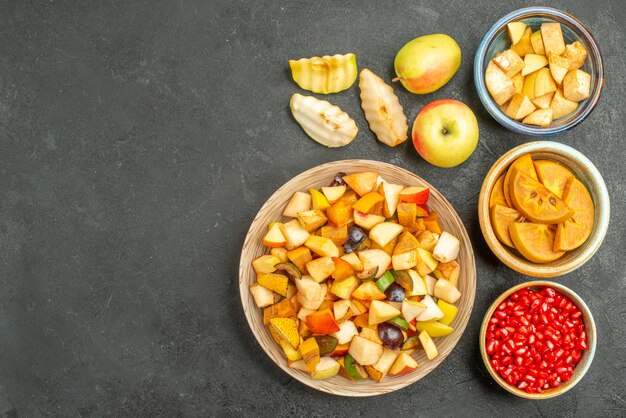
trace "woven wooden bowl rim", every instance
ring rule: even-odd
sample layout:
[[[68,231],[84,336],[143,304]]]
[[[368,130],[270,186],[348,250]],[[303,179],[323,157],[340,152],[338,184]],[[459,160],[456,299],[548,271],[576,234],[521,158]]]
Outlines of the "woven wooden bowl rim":
[[[249,325],[256,339],[268,356],[288,375],[312,388],[335,395],[355,397],[373,396],[393,392],[417,381],[425,376],[441,363],[452,351],[463,333],[469,320],[473,306],[476,288],[476,267],[470,239],[457,213],[446,199],[431,185],[416,175],[406,170],[387,163],[368,160],[342,160],[321,165],[303,172],[279,188],[262,207],[253,220],[242,247],[239,271],[239,288],[243,309]],[[461,242],[461,250],[458,261],[461,265],[461,274],[459,278],[459,286],[462,296],[457,305],[460,310],[451,325],[456,329],[450,335],[436,340],[439,354],[434,361],[428,361],[422,349],[412,355],[420,366],[416,371],[402,376],[387,376],[379,383],[369,380],[353,382],[339,376],[326,380],[313,380],[307,373],[289,368],[281,349],[273,340],[267,328],[263,323],[261,310],[257,308],[249,291],[249,286],[254,283],[256,276],[251,266],[251,260],[269,251],[261,243],[269,222],[285,220],[282,216],[282,211],[292,194],[297,191],[306,191],[328,185],[337,172],[377,171],[386,181],[407,185],[425,186],[431,188],[429,206],[439,213],[442,228],[457,236]]]
[[[596,326],[591,311],[579,295],[564,285],[550,281],[542,280],[538,280],[520,284],[510,288],[500,295],[492,304],[486,313],[483,319],[479,336],[479,342],[481,354],[485,366],[492,377],[502,388],[515,395],[524,398],[538,400],[553,398],[566,392],[575,386],[583,377],[591,365],[595,353],[597,341]],[[510,385],[494,370],[489,362],[489,356],[486,352],[485,340],[488,323],[493,314],[499,305],[509,296],[515,292],[524,288],[536,288],[539,287],[552,287],[569,298],[583,313],[582,318],[587,336],[588,342],[588,348],[584,353],[579,362],[574,369],[572,377],[566,382],[555,388],[551,388],[540,393],[528,393],[514,386]]]
[[[505,264],[512,269],[526,275],[541,278],[549,278],[559,276],[577,269],[590,259],[600,247],[608,229],[610,214],[610,204],[608,191],[601,175],[593,163],[581,153],[573,148],[566,145],[550,141],[537,141],[520,145],[512,149],[500,157],[493,165],[485,177],[481,189],[478,202],[478,214],[480,227],[486,242],[495,255]],[[570,170],[588,189],[592,197],[595,212],[594,225],[591,235],[582,246],[572,251],[567,252],[564,256],[552,262],[544,264],[534,263],[526,259],[515,250],[511,249],[500,243],[495,234],[491,225],[489,210],[489,199],[491,191],[497,180],[517,158],[530,152],[534,158],[548,159],[558,162]]]

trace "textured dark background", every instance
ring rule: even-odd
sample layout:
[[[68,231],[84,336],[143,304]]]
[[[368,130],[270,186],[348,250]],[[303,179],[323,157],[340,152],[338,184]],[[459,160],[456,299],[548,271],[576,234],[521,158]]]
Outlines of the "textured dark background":
[[[15,416],[344,415],[529,416],[624,416],[626,408],[626,262],[624,106],[625,88],[625,15],[622,1],[387,1],[269,2],[245,1],[53,1],[0,1],[0,415]],[[289,378],[269,360],[254,339],[243,316],[238,293],[238,255],[250,221],[273,191],[298,173],[321,163],[348,158],[368,158],[392,163],[418,173],[445,194],[460,214],[473,240],[478,270],[477,300],[465,334],[449,358],[425,379],[396,393],[373,399],[344,399],[318,393]],[[472,57],[483,34],[503,14],[526,5],[548,3],[578,16],[595,34],[604,56],[607,80],[599,106],[579,128],[554,138],[587,154],[603,175],[612,199],[610,230],[600,251],[583,267],[557,280],[578,291],[591,308],[598,324],[599,345],[592,367],[575,389],[556,399],[537,403],[518,399],[498,388],[484,369],[478,352],[478,328],[488,304],[506,288],[529,279],[502,266],[488,250],[479,230],[476,212],[478,191],[489,166],[505,151],[532,138],[512,134],[497,125],[480,105],[472,80]],[[361,130],[356,140],[346,148],[328,150],[307,138],[289,114],[289,97],[300,89],[291,80],[286,60],[326,53],[356,52],[359,65],[390,79],[394,55],[403,44],[416,36],[446,31],[461,44],[463,64],[450,83],[431,95],[417,96],[395,87],[411,122],[424,104],[439,98],[457,98],[471,106],[480,121],[481,139],[475,154],[460,167],[445,170],[430,166],[418,157],[408,142],[394,150],[379,144],[366,126],[355,88],[329,98],[355,118]]]

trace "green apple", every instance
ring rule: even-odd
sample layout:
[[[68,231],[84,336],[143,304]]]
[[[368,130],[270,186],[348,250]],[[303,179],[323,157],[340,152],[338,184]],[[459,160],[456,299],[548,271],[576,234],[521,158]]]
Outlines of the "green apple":
[[[459,46],[453,38],[445,34],[432,34],[415,38],[402,47],[395,57],[394,66],[397,77],[394,81],[399,80],[408,91],[418,94],[425,94],[435,91],[447,83],[457,71],[461,62],[461,51]]]
[[[413,144],[418,153],[428,162],[439,167],[451,167],[461,164],[473,153],[478,143],[479,131],[477,120],[471,109],[462,102],[451,99],[432,101],[420,111],[415,120],[412,131]]]

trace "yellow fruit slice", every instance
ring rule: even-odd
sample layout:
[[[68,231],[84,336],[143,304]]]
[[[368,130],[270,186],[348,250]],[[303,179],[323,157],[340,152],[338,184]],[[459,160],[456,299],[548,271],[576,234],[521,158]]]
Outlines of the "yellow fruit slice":
[[[510,181],[512,170],[516,168],[532,178],[533,179],[538,181],[537,173],[536,173],[532,159],[530,153],[518,158],[518,159],[512,163],[507,172],[505,177],[503,186],[505,198],[507,202],[509,207],[514,207],[510,197]]]
[[[500,242],[510,247],[514,247],[509,234],[509,224],[512,222],[523,222],[523,217],[517,210],[497,204],[490,209],[490,216],[492,227],[497,238]]]
[[[494,186],[491,192],[489,202],[489,207],[492,208],[496,205],[509,206],[505,198],[503,184],[504,186],[505,173],[499,177]]]
[[[355,82],[357,75],[357,67],[356,58],[353,52],[345,55],[339,55],[307,58],[303,58],[298,60],[289,60],[293,79],[302,88],[317,93],[327,94],[328,93],[336,93],[349,88]]]
[[[562,199],[564,189],[567,182],[573,175],[567,168],[555,162],[547,160],[534,160],[534,165],[539,181],[549,190]]]
[[[585,242],[590,235],[593,228],[595,212],[593,201],[586,187],[575,177],[571,177],[566,184],[563,193],[563,200],[574,212],[571,218],[558,225],[555,236],[554,251],[568,251],[577,248]]]
[[[515,247],[524,257],[533,262],[538,263],[549,263],[559,258],[566,253],[562,251],[553,251],[555,233],[546,224],[525,223],[512,222],[509,226],[509,230],[510,236]]]
[[[562,222],[571,217],[573,211],[557,196],[540,183],[517,169],[513,169],[511,177],[511,192],[510,196],[514,207],[528,219],[533,222],[547,224],[553,224]]]

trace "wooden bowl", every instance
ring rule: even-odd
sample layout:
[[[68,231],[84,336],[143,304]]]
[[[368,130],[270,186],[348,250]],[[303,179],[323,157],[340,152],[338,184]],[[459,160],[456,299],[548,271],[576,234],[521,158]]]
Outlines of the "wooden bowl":
[[[365,160],[345,160],[325,164],[303,172],[279,188],[266,202],[253,220],[243,245],[240,261],[239,278],[239,286],[243,309],[250,327],[258,342],[270,358],[285,372],[299,381],[315,389],[332,394],[353,397],[373,396],[388,393],[402,388],[423,378],[442,362],[451,352],[464,331],[471,313],[475,296],[476,280],[476,272],[473,252],[470,240],[461,220],[449,202],[431,185],[411,172],[387,163]],[[251,261],[261,255],[268,253],[268,249],[261,244],[270,221],[286,221],[281,212],[295,191],[303,191],[328,185],[338,172],[354,173],[360,171],[377,171],[386,181],[406,185],[425,186],[430,188],[429,207],[439,213],[442,228],[457,236],[461,243],[461,251],[458,258],[461,269],[459,280],[459,290],[463,293],[458,303],[459,311],[451,325],[456,330],[448,336],[435,339],[440,354],[432,361],[428,360],[422,349],[413,354],[420,367],[414,372],[400,376],[387,376],[379,383],[372,380],[353,382],[339,376],[326,380],[313,380],[307,373],[289,368],[281,348],[275,343],[263,321],[261,309],[256,306],[248,288],[256,281],[256,275],[251,266]]]
[[[478,204],[479,223],[484,237],[488,245],[496,256],[505,264],[514,270],[529,276],[544,278],[560,276],[572,271],[581,266],[590,259],[599,248],[607,232],[610,215],[610,204],[608,191],[601,175],[591,161],[578,151],[564,144],[548,141],[538,141],[524,144],[510,150],[497,160],[487,174],[481,188]],[[588,189],[594,203],[595,216],[593,229],[590,236],[582,246],[572,251],[567,252],[564,256],[550,263],[540,264],[529,261],[514,249],[500,243],[492,228],[489,211],[489,199],[491,191],[499,177],[506,172],[511,163],[521,156],[529,153],[532,154],[533,158],[547,159],[560,163],[571,171]]]
[[[549,281],[540,280],[523,283],[510,288],[502,294],[495,300],[486,313],[483,320],[480,332],[480,349],[482,358],[486,368],[499,385],[509,392],[520,397],[530,399],[549,399],[560,395],[566,392],[575,386],[582,378],[590,367],[595,353],[597,340],[595,321],[588,307],[585,303],[575,292],[564,285]],[[492,367],[489,361],[489,356],[486,351],[485,343],[488,324],[493,314],[502,301],[512,294],[521,289],[526,288],[535,288],[537,287],[551,287],[568,297],[581,311],[588,342],[588,348],[584,353],[579,362],[576,366],[570,380],[554,388],[547,389],[541,393],[528,393],[513,386],[508,384]]]

